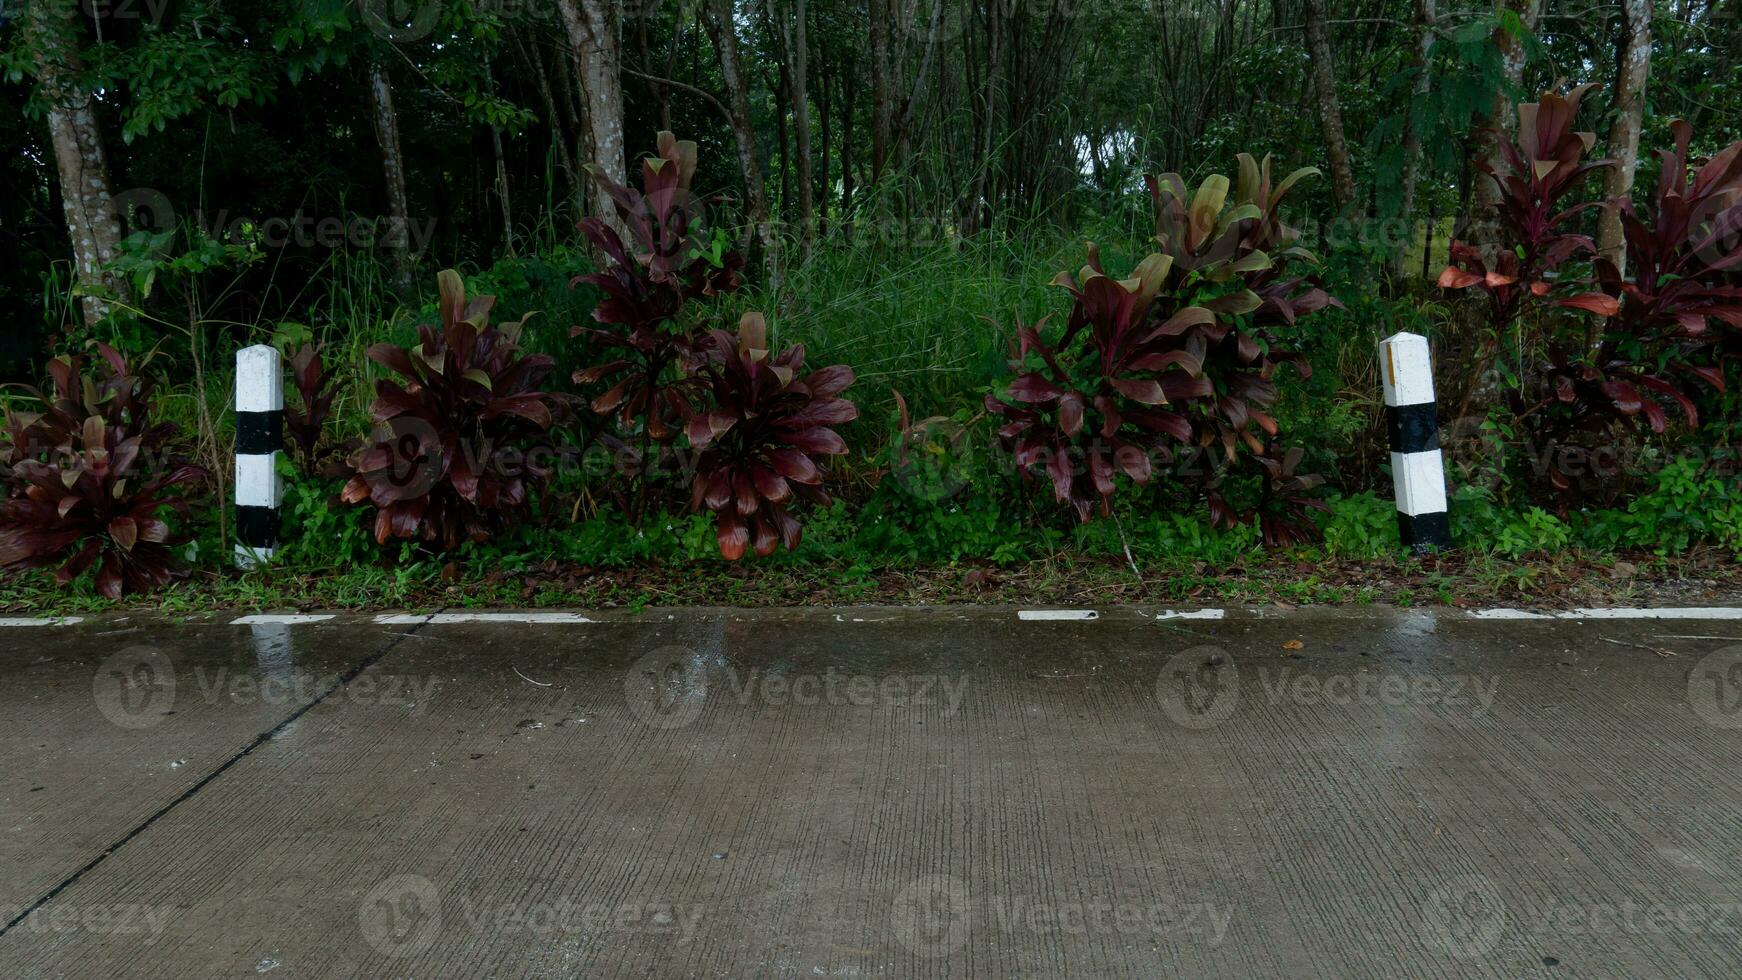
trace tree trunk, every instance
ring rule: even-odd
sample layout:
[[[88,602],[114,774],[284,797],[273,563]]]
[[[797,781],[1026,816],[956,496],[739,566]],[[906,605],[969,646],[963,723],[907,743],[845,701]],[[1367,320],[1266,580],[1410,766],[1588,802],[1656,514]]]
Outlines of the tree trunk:
[[[1357,193],[1347,146],[1336,87],[1333,51],[1325,32],[1319,0],[1304,0],[1303,9],[1305,31],[1312,64],[1312,79],[1317,110],[1331,177],[1333,197],[1340,212],[1347,214],[1355,207]]]
[[[1604,194],[1606,199],[1620,198],[1630,193],[1635,177],[1644,104],[1644,93],[1649,73],[1652,5],[1651,0],[1625,0],[1622,4],[1622,26],[1617,48],[1617,80],[1613,95],[1614,118],[1608,138],[1608,156],[1617,163],[1605,173]],[[1624,239],[1618,210],[1605,207],[1598,220],[1598,251],[1621,269],[1625,269]]]
[[[1418,113],[1431,92],[1431,53],[1436,37],[1436,17],[1435,0],[1414,0],[1415,25],[1419,33],[1414,65],[1419,74],[1414,87],[1411,103],[1405,115],[1405,130],[1403,138],[1403,170],[1401,178],[1401,198],[1399,214],[1406,228],[1413,232],[1416,197],[1423,157],[1423,148]],[[1412,257],[1411,244],[1413,236],[1406,234],[1397,254],[1397,270],[1400,277],[1406,275]],[[1430,245],[1433,230],[1430,222],[1425,234]]]
[[[829,209],[832,185],[831,178],[833,167],[833,116],[831,111],[833,103],[833,72],[829,70],[832,66],[825,60],[819,72],[819,83],[816,88],[819,129],[818,144],[820,151],[816,177],[816,199],[819,210],[818,221],[819,234],[826,237],[829,229]]]
[[[796,177],[801,239],[806,249],[813,243],[816,231],[814,182],[808,90],[808,48],[806,0],[785,0],[777,5],[775,0],[768,0],[770,19],[777,25],[785,55],[784,71],[792,114],[792,128],[797,168]]]
[[[410,223],[405,171],[398,122],[389,79],[378,63],[369,66],[369,89],[389,206],[389,226],[386,242],[392,261],[394,286],[403,292],[412,286],[412,267],[409,236]]]
[[[896,122],[896,155],[900,165],[905,167],[911,160],[913,149],[915,124],[918,112],[924,101],[933,66],[936,62],[942,34],[944,0],[935,0],[932,7],[925,48],[911,90],[903,101],[899,117]]]
[[[626,166],[621,81],[621,0],[556,0],[578,69],[581,94],[587,107],[589,124],[588,155],[599,176],[619,184],[625,183]],[[594,185],[594,214],[625,236],[627,231],[618,217],[610,193]]]
[[[791,85],[789,72],[785,61],[781,60],[777,65],[776,80],[773,88],[777,143],[778,149],[780,186],[777,212],[783,225],[790,218],[792,199],[792,153],[788,122]]]
[[[856,65],[850,65],[844,75],[841,109],[841,158],[842,191],[840,208],[843,226],[850,236],[851,226],[851,215],[855,191],[854,162],[854,126],[857,90]]]
[[[750,227],[746,230],[754,233],[766,254],[772,257],[772,234],[769,222],[769,205],[763,173],[757,157],[755,132],[752,127],[748,85],[740,63],[732,0],[710,0],[705,10],[705,23],[719,60],[731,117],[731,125],[746,189],[746,217]]]
[[[998,97],[1001,84],[1003,23],[1000,14],[1001,3],[993,3],[986,9],[987,69],[981,101],[980,136],[977,158],[973,163],[975,175],[961,219],[959,232],[965,239],[981,230],[983,213],[988,206],[985,200],[988,174],[991,169],[996,126],[999,115]]]
[[[1489,113],[1479,124],[1472,141],[1473,160],[1498,170],[1502,165],[1499,141],[1516,130],[1516,111],[1512,96],[1521,85],[1527,55],[1522,41],[1503,30],[1496,30],[1495,42],[1501,57],[1503,76],[1502,84],[1494,93]],[[1499,244],[1499,229],[1496,214],[1501,192],[1499,186],[1478,168],[1473,176],[1474,208],[1467,227],[1468,237],[1491,266]],[[1515,13],[1526,29],[1534,32],[1540,16],[1541,0],[1495,0],[1495,10]]]
[[[519,36],[515,34],[514,39],[518,53],[531,69],[547,116],[546,123],[550,138],[571,192],[579,192],[579,177],[549,78],[537,49],[526,46]]]
[[[117,258],[122,229],[119,212],[112,195],[112,184],[94,101],[78,84],[82,66],[73,14],[77,6],[38,0],[25,9],[23,26],[27,46],[34,51],[38,80],[48,107],[48,123],[78,284],[88,293],[79,304],[85,324],[94,325],[110,312],[110,296],[123,303],[131,301],[126,282],[103,269]]]
[[[656,7],[648,5],[643,7],[637,19],[637,35],[642,71],[647,72],[653,71],[648,32],[648,23]],[[662,131],[671,131],[673,127],[670,94],[666,87],[651,79],[644,79],[659,109],[659,114]],[[672,47],[676,47],[675,37]]]
[[[869,0],[869,46],[872,89],[872,140],[871,179],[874,184],[880,179],[887,165],[893,138],[894,118],[894,95],[890,43],[891,0]]]

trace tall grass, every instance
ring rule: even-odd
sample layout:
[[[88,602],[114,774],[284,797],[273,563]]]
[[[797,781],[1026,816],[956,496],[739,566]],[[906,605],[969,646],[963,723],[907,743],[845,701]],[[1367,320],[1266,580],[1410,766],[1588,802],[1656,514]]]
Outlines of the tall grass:
[[[916,415],[948,414],[978,404],[985,388],[1004,372],[1015,322],[1031,323],[1061,307],[1059,291],[1048,285],[1073,245],[1056,231],[1051,233],[903,247],[853,243],[840,234],[819,243],[802,262],[786,270],[777,290],[758,284],[731,297],[719,306],[718,319],[729,325],[748,309],[767,312],[779,344],[803,343],[810,365],[849,364],[860,379],[852,392],[866,417],[878,417],[893,405],[892,391],[899,391]]]

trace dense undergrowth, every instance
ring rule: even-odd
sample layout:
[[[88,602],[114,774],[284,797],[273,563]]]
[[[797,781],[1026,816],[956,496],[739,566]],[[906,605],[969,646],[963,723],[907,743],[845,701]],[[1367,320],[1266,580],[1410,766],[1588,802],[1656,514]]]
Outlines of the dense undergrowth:
[[[537,251],[443,278],[440,293],[398,298],[370,258],[339,253],[301,321],[252,326],[131,310],[57,344],[68,355],[106,344],[140,377],[164,378],[149,415],[111,412],[114,432],[64,424],[20,455],[78,447],[80,431],[116,443],[148,431],[179,463],[213,475],[180,518],[139,538],[195,571],[182,596],[240,604],[607,601],[700,600],[711,582],[731,602],[749,579],[721,561],[757,553],[761,576],[828,579],[812,599],[870,597],[892,573],[1031,580],[1036,570],[1161,599],[1193,599],[1201,568],[1291,569],[1305,583],[1316,564],[1368,563],[1422,580],[1378,596],[1399,601],[1451,601],[1482,577],[1433,576],[1403,556],[1392,502],[1374,345],[1397,329],[1425,332],[1440,353],[1454,543],[1470,561],[1614,564],[1616,554],[1670,564],[1696,548],[1733,558],[1742,548],[1734,393],[1708,338],[1655,333],[1657,311],[1600,266],[1564,267],[1527,296],[1603,286],[1559,302],[1560,309],[1629,311],[1593,368],[1559,353],[1553,332],[1587,329],[1562,313],[1521,315],[1525,286],[1457,251],[1449,285],[1488,289],[1499,318],[1476,345],[1447,293],[1371,280],[1382,259],[1356,246],[1302,240],[1275,219],[1268,166],[1245,159],[1240,185],[1157,183],[1154,207],[1113,205],[1085,236],[1039,227],[895,245],[866,226],[837,225],[813,248],[744,278],[722,241],[668,202],[688,183],[695,148],[661,140],[665,169],[650,165],[641,191],[617,188],[627,228],[583,221],[594,250],[549,231]],[[299,429],[305,445],[286,459],[283,546],[269,569],[231,572],[225,474],[235,425],[226,366],[237,347],[259,342],[320,356],[327,373],[321,411]],[[224,272],[261,262],[250,250],[199,244],[178,257],[142,242],[130,273],[195,311]],[[0,591],[0,605],[78,607],[120,587],[81,550],[64,596],[46,600],[47,572],[24,571]],[[1510,370],[1547,349],[1561,359],[1530,367],[1543,405],[1446,418],[1449,404],[1470,404],[1470,384],[1526,387]],[[543,465],[500,481],[456,464],[468,442],[546,451]],[[443,462],[435,485],[408,492],[383,476],[406,437]],[[139,532],[90,529],[107,569],[125,561]],[[1329,585],[1293,597],[1305,601],[1376,598],[1372,587]],[[1691,424],[1673,426],[1632,384],[1673,396]],[[1653,359],[1689,371],[1705,388],[1661,389]],[[1039,449],[1083,449],[1087,465],[1055,470]],[[692,580],[674,593],[649,584],[676,567]],[[8,415],[38,409],[30,391],[8,392]],[[1515,321],[1542,333],[1521,346],[1506,331]],[[425,427],[412,435],[382,427],[409,419]],[[1559,262],[1579,252],[1576,242],[1551,247]]]

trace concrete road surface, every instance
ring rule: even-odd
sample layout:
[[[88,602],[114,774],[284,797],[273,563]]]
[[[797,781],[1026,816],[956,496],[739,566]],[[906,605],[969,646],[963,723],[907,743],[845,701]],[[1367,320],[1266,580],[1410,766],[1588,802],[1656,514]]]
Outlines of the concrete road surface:
[[[486,621],[463,615],[190,622],[101,618],[70,625],[0,625],[0,977],[318,977],[1705,976],[1742,976],[1742,621],[1732,618],[1485,618],[1465,611],[1167,612],[859,609],[777,613],[541,614]]]

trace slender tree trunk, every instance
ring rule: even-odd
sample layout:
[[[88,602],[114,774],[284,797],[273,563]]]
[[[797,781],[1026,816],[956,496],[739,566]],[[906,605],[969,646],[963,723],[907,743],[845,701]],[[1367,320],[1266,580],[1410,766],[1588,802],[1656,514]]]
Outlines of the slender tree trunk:
[[[568,143],[568,139],[547,72],[536,48],[530,48],[515,34],[516,48],[521,57],[531,68],[547,117],[546,122],[552,145],[556,151],[558,160],[571,191],[579,191],[578,172]]]
[[[648,32],[648,23],[655,8],[651,6],[645,6],[636,20],[638,42],[642,72],[653,72]],[[650,79],[644,79],[658,107],[662,131],[672,131],[672,118],[670,94],[666,87]]]
[[[369,89],[389,206],[389,228],[385,243],[392,260],[394,286],[401,291],[408,290],[412,284],[412,261],[410,253],[410,222],[404,161],[398,121],[390,81],[380,65],[372,63],[369,68]]]
[[[766,254],[772,259],[773,244],[769,218],[769,204],[763,172],[757,156],[755,133],[752,128],[748,85],[740,63],[732,0],[710,0],[705,10],[705,23],[720,63],[722,78],[725,84],[733,134],[746,189],[746,217],[750,226],[746,233],[753,232]]]
[[[893,140],[894,120],[894,93],[890,34],[891,0],[869,0],[869,47],[872,88],[872,138],[871,179],[874,184],[879,180],[887,167]]]
[[[1420,117],[1431,90],[1431,53],[1436,37],[1436,17],[1435,0],[1414,0],[1415,25],[1419,33],[1414,65],[1419,73],[1413,90],[1411,103],[1406,112],[1403,142],[1403,169],[1401,179],[1401,198],[1399,214],[1407,229],[1414,229],[1416,197],[1423,157]],[[1412,235],[1407,235],[1397,254],[1397,271],[1400,276],[1406,275],[1410,264]],[[1427,239],[1431,243],[1432,230],[1431,221],[1426,231]]]
[[[981,100],[980,137],[974,179],[961,219],[960,233],[964,238],[975,234],[982,226],[982,217],[988,206],[986,200],[988,174],[991,169],[996,126],[999,115],[999,92],[1002,82],[1002,37],[1004,26],[1000,13],[1001,3],[994,2],[986,9],[987,68]]]
[[[1496,169],[1501,167],[1500,140],[1516,130],[1516,110],[1512,95],[1521,87],[1527,54],[1521,40],[1499,29],[1494,38],[1501,57],[1503,78],[1502,85],[1495,91],[1487,117],[1479,122],[1472,141],[1474,160]],[[1473,177],[1473,211],[1466,229],[1469,239],[1482,253],[1486,261],[1492,263],[1499,237],[1496,209],[1500,199],[1500,187],[1477,167]],[[1541,0],[1495,0],[1496,11],[1515,13],[1527,31],[1535,31],[1540,16]]]
[[[816,200],[819,211],[818,218],[819,235],[828,235],[829,220],[828,216],[832,189],[831,178],[833,163],[833,117],[832,113],[833,73],[829,70],[832,66],[825,60],[820,71],[819,83],[816,87],[819,130],[818,143],[820,154],[816,177]]]
[[[1604,179],[1604,195],[1606,199],[1620,198],[1630,193],[1636,173],[1646,85],[1650,63],[1652,1],[1648,0],[1623,0],[1621,35],[1618,42],[1617,79],[1613,95],[1614,118],[1608,138],[1608,156],[1617,163],[1607,170]],[[1606,207],[1600,215],[1598,229],[1598,252],[1621,269],[1625,268],[1625,250],[1619,211]]]
[[[588,156],[599,175],[620,185],[627,179],[621,82],[621,0],[556,0],[579,73],[580,89],[588,111],[589,123]],[[594,214],[612,225],[621,234],[628,233],[616,214],[612,198],[603,188],[594,186]]]
[[[1312,79],[1319,120],[1329,166],[1334,199],[1340,212],[1349,214],[1356,205],[1356,187],[1349,155],[1336,88],[1334,57],[1324,26],[1320,0],[1304,0],[1303,9],[1305,32],[1312,64]]]
[[[502,220],[504,249],[506,254],[511,256],[515,254],[513,226],[508,173],[501,128],[493,123],[490,128],[495,172],[493,183]],[[492,60],[487,57],[483,61],[487,93],[493,98],[496,93],[496,85],[494,77]]]
[[[911,162],[917,116],[924,102],[926,89],[931,79],[933,67],[936,63],[942,35],[944,0],[933,0],[926,42],[912,88],[903,101],[896,125],[896,154],[900,165],[905,167]]]
[[[854,156],[854,127],[857,91],[856,65],[850,65],[844,75],[841,109],[841,171],[842,179],[841,212],[843,225],[850,235],[851,225],[851,214],[855,195]]]
[[[775,210],[783,226],[790,216],[792,205],[792,155],[789,120],[789,108],[791,87],[790,78],[785,61],[780,61],[776,67],[776,77],[772,89],[774,104],[779,165],[779,197]]]
[[[77,280],[87,294],[80,303],[83,320],[92,326],[109,313],[111,296],[123,303],[131,301],[126,281],[103,270],[117,258],[123,229],[112,191],[112,184],[94,99],[79,87],[78,77],[82,70],[74,5],[38,0],[25,9],[23,26],[27,46],[34,51],[37,77],[48,106],[48,123]]]
[[[807,251],[814,240],[816,231],[814,182],[808,90],[808,48],[806,0],[768,0],[770,19],[778,28],[784,53],[783,71],[792,113],[792,130],[797,168],[796,177],[801,239]]]

